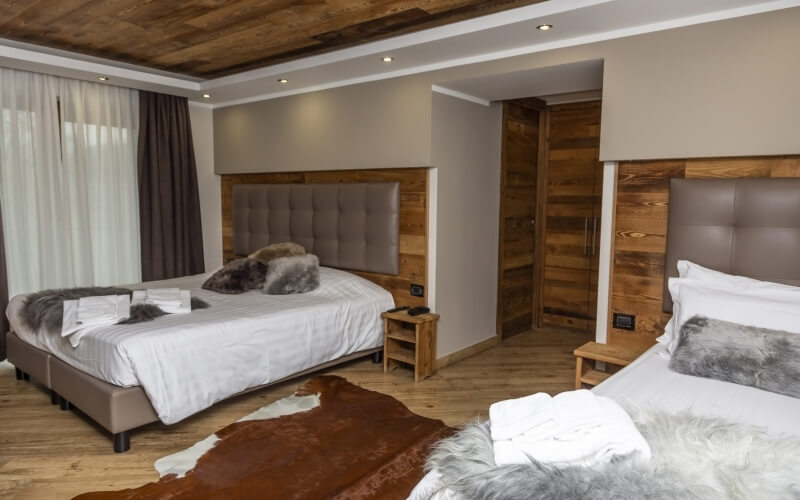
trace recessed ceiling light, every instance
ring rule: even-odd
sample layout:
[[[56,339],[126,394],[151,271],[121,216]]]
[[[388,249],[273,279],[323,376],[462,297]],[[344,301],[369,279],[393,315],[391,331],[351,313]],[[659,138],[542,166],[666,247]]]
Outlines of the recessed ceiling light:
[[[205,99],[210,99],[212,97],[211,94],[206,93],[201,96]]]
[[[98,80],[103,81],[108,81],[109,79],[109,78],[105,76],[102,76],[98,77]]]
[[[382,61],[385,62],[391,62],[395,59],[393,57],[389,56],[384,56],[386,57],[382,57]]]
[[[282,84],[288,83],[288,79],[284,78],[281,78],[277,80],[277,81]]]
[[[546,31],[552,29],[553,27],[553,25],[547,24],[543,24],[538,26],[537,25],[537,29],[542,31]]]

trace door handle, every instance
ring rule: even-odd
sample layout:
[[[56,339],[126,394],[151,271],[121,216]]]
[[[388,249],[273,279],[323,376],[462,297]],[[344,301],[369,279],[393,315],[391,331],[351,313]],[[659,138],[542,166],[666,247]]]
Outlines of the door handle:
[[[584,223],[585,221],[584,228],[584,242],[583,255],[587,255],[587,245],[588,225],[588,218],[584,218]]]
[[[593,219],[593,226],[592,247],[592,256],[596,255],[595,254],[596,239],[597,217],[596,217],[594,218]]]

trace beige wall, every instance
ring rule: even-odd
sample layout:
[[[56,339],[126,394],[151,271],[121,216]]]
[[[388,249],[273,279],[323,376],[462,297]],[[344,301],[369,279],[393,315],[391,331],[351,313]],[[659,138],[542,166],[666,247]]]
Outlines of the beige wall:
[[[435,311],[441,315],[438,327],[437,357],[441,357],[496,336],[496,299],[497,285],[501,126],[502,108],[499,104],[488,107],[440,94],[432,94],[432,164],[437,170],[436,202],[437,206],[435,284]]]
[[[430,84],[423,80],[408,78],[356,85],[278,99],[216,109],[214,115],[215,168],[216,173],[232,173],[380,168],[428,166],[430,161]]]
[[[604,59],[604,76],[601,157],[603,161],[637,159],[745,156],[800,153],[800,65],[796,50],[800,45],[800,7],[768,13],[442,70],[408,77],[229,107],[215,110],[215,168],[218,173],[259,171],[416,166],[430,164],[430,84],[593,59]]]
[[[206,271],[212,271],[222,265],[221,207],[221,200],[220,177],[214,174],[213,110],[190,104],[189,109],[195,153],[201,209],[201,216],[203,235],[203,246]]]

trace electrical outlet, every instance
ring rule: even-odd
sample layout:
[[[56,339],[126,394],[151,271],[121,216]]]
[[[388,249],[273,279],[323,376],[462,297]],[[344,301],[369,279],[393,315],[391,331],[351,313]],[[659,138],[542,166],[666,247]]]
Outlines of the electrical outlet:
[[[614,312],[613,315],[613,327],[618,329],[631,330],[631,331],[635,330],[635,315],[626,314]]]
[[[424,297],[424,285],[412,284],[410,286],[410,294],[413,296],[420,297]]]

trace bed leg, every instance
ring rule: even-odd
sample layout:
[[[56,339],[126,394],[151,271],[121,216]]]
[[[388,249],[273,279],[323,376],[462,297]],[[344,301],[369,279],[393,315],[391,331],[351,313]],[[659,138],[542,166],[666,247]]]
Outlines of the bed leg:
[[[50,392],[51,398],[51,405],[54,405],[59,404],[59,397],[57,393],[53,390],[51,388]]]
[[[373,363],[377,364],[382,363],[383,359],[383,351],[381,350],[382,351],[377,351],[372,354],[372,359]]]
[[[124,431],[113,434],[113,445],[115,453],[122,453],[128,451],[130,448],[130,431]]]
[[[23,373],[21,369],[15,367],[15,370],[16,380],[23,380]]]
[[[28,373],[24,372],[22,372],[23,374],[23,378],[25,381],[29,381],[30,379],[30,375]]]
[[[68,411],[72,409],[72,405],[68,400],[63,397],[59,395],[58,400],[60,407],[61,411]]]

